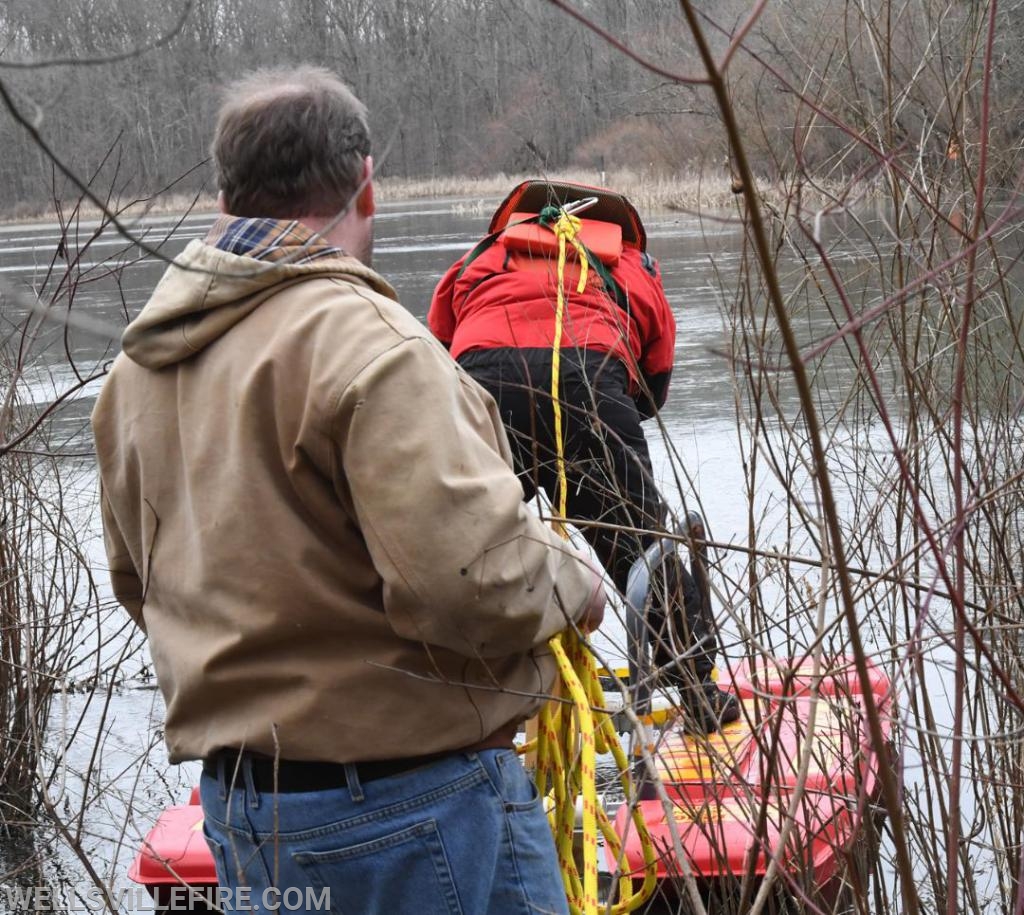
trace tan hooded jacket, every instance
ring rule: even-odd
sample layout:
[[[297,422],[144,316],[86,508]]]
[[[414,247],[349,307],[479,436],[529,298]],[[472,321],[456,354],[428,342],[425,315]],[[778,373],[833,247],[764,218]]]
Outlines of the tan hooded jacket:
[[[193,241],[167,272],[139,317],[131,324],[93,412],[107,550],[115,594],[146,631],[166,709],[166,737],[172,762],[205,757],[222,747],[243,747],[288,759],[351,761],[399,758],[465,747],[532,713],[552,682],[554,667],[544,643],[584,611],[593,588],[593,573],[523,504],[521,487],[511,470],[507,440],[494,404],[400,304],[387,282],[355,259],[338,255],[302,265],[258,262]]]

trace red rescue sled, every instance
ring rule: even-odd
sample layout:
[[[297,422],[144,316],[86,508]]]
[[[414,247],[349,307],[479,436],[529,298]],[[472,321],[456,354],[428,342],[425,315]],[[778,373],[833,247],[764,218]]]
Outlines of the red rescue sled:
[[[669,800],[638,800],[644,822],[659,853],[658,876],[662,881],[692,875],[705,890],[714,883],[736,885],[746,876],[755,890],[774,862],[780,888],[792,895],[814,895],[823,900],[836,899],[878,794],[880,767],[890,765],[888,744],[879,751],[872,743],[865,714],[865,690],[869,690],[880,715],[885,740],[890,741],[893,700],[890,681],[876,665],[869,665],[868,683],[862,684],[851,659],[823,659],[817,676],[812,662],[764,659],[736,670],[731,683],[723,676],[719,685],[736,693],[743,701],[744,713],[739,720],[710,735],[690,736],[669,724],[652,748],[652,758]],[[624,805],[616,816],[616,830],[623,840],[623,861],[608,860],[608,869],[642,878],[644,867],[640,839]]]
[[[217,881],[214,863],[202,830],[203,815],[197,787],[192,790],[189,804],[172,806],[163,811],[143,841],[128,871],[129,878],[135,882],[144,885],[158,906],[180,911],[207,911],[207,906],[193,900],[180,888],[189,887],[204,899],[214,900]]]

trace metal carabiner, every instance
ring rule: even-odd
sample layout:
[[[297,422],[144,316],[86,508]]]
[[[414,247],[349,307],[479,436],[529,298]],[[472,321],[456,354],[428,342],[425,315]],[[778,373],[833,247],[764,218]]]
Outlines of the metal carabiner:
[[[589,196],[566,204],[560,208],[563,213],[567,215],[575,215],[588,209],[598,203],[598,197],[594,196]]]

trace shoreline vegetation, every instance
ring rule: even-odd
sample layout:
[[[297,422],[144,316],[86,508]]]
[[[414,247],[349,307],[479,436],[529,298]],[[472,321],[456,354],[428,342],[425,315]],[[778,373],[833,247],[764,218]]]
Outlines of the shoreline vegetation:
[[[554,181],[568,181],[612,189],[627,196],[642,215],[671,212],[721,211],[733,207],[743,188],[725,171],[692,171],[671,175],[653,175],[627,170],[606,171],[572,170],[549,173],[547,177]],[[375,195],[378,202],[453,198],[462,201],[457,208],[459,212],[485,212],[521,181],[542,176],[530,173],[518,175],[497,174],[486,177],[451,177],[417,178],[382,177],[375,179]],[[216,211],[216,197],[212,194],[163,193],[152,196],[109,201],[107,210],[122,219],[136,220],[149,216],[179,215]],[[23,202],[0,211],[0,224],[10,225],[58,221],[72,213],[80,220],[101,217],[101,209],[76,191],[66,200],[48,201],[37,206]],[[801,189],[802,198],[808,205],[823,206],[850,198],[850,185],[845,181],[827,179],[814,185],[804,185]],[[792,199],[795,188],[777,180],[760,179],[757,186],[759,195],[767,204],[778,205]],[[875,192],[868,185],[855,197],[873,196]]]

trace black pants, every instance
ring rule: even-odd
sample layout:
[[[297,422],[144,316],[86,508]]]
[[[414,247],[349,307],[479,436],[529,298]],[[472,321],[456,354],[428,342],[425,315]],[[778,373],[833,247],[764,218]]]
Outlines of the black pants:
[[[562,350],[559,377],[559,395],[567,488],[566,516],[581,521],[580,528],[621,593],[625,591],[630,568],[658,534],[665,531],[667,508],[653,481],[650,455],[636,405],[630,395],[627,369],[618,359],[596,351]],[[501,348],[471,351],[458,358],[463,368],[495,397],[512,447],[515,466],[528,501],[541,489],[556,508],[558,483],[554,421],[551,396],[552,352],[548,349]],[[676,596],[655,599],[650,622],[656,636],[655,664],[664,665],[697,639],[705,640],[710,622],[693,578],[681,563],[666,566],[655,580],[655,591]],[[714,651],[705,651],[687,663],[691,675],[705,680],[714,664]]]

